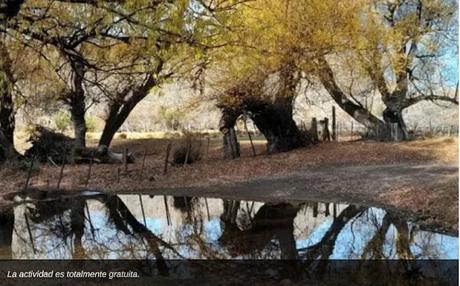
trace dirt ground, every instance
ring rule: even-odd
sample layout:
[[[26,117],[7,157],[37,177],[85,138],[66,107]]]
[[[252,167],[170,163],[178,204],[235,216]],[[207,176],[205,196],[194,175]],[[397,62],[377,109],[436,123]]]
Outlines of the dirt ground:
[[[112,149],[120,151],[127,148],[137,154],[137,162],[128,165],[127,172],[121,165],[93,165],[88,188],[108,192],[124,193],[131,192],[175,194],[194,196],[204,195],[250,199],[303,200],[313,200],[360,204],[397,209],[411,216],[427,227],[450,233],[458,233],[458,141],[454,138],[439,138],[398,143],[357,142],[330,142],[275,155],[264,155],[265,143],[261,140],[254,142],[258,156],[253,156],[249,141],[241,142],[242,157],[234,160],[222,160],[221,139],[211,139],[209,149],[206,140],[201,141],[201,161],[186,166],[169,164],[167,174],[163,174],[166,145],[172,141],[173,150],[184,143],[180,140],[150,139],[128,140],[115,140]],[[2,168],[0,172],[0,191],[3,195],[0,205],[8,204],[7,196],[24,188],[27,172],[15,169]],[[33,171],[30,184],[32,188],[43,189],[55,188],[59,177],[60,167],[43,165]],[[83,189],[88,172],[88,165],[65,166],[61,189],[71,191]],[[147,154],[143,165],[143,152]]]

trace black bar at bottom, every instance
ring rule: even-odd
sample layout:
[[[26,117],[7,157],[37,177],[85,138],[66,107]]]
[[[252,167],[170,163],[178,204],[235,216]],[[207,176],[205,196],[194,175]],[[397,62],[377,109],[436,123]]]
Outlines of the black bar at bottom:
[[[312,261],[290,260],[167,260],[160,261],[149,260],[0,260],[0,285],[129,285],[288,285],[444,285],[458,285],[458,260],[318,260]]]

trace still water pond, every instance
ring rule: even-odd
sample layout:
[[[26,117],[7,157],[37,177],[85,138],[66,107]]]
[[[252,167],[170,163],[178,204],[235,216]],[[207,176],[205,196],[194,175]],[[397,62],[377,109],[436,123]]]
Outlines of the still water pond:
[[[80,196],[42,200],[32,200],[22,197],[16,197],[17,204],[11,212],[9,223],[4,221],[0,230],[0,258],[5,259],[183,259],[393,259],[404,258],[427,259],[458,259],[458,238],[423,230],[393,213],[381,209],[341,204],[305,202],[292,203],[233,200],[210,198],[137,195],[108,195],[96,193],[87,193]]]

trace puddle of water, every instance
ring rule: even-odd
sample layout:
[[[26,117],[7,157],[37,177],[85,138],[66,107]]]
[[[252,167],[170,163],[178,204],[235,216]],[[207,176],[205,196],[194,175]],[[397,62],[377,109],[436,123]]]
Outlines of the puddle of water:
[[[35,201],[17,197],[15,201],[25,201],[15,206],[10,216],[3,216],[0,231],[0,259],[206,259],[274,259],[407,259],[458,259],[458,238],[451,236],[421,230],[415,225],[390,212],[380,209],[340,204],[305,202],[297,203],[240,201],[210,198],[133,195],[86,194],[79,196]]]

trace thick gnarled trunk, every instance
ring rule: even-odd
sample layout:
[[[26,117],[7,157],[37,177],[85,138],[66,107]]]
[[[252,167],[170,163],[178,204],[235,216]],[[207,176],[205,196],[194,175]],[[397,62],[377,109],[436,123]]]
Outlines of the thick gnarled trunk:
[[[396,123],[397,129],[393,131],[397,133],[392,135],[394,136],[393,137],[398,140],[408,140],[409,136],[406,125],[403,118],[402,114],[402,110],[396,109],[397,110],[392,109],[387,106],[383,113],[383,117],[387,126],[390,126]]]
[[[223,134],[224,150],[224,158],[236,158],[240,156],[240,152],[239,145],[234,128],[237,120],[243,113],[247,113],[257,127],[267,140],[267,153],[273,153],[284,152],[308,145],[314,143],[310,135],[304,134],[300,131],[292,117],[292,99],[281,98],[283,99],[277,99],[274,103],[268,102],[253,102],[246,104],[238,109],[225,108],[221,108],[223,114],[220,123],[220,130]]]
[[[250,110],[250,115],[256,126],[264,135],[267,141],[267,149],[268,153],[285,152],[312,143],[312,138],[301,133],[292,117],[292,100],[288,98],[277,99],[274,103],[267,103],[253,110]]]
[[[293,118],[293,105],[297,92],[297,87],[300,81],[300,77],[293,62],[287,62],[279,71],[273,74],[277,79],[276,85],[271,82],[266,82],[270,75],[263,75],[254,81],[242,83],[228,90],[224,102],[220,107],[223,114],[220,125],[220,129],[224,136],[224,152],[226,157],[235,157],[235,150],[237,145],[236,136],[233,136],[233,129],[237,119],[243,114],[247,114],[267,140],[267,153],[285,152],[314,143],[312,137],[307,133],[302,133],[297,126]],[[270,91],[265,90],[267,86],[270,86]],[[225,104],[231,102],[229,106]]]

